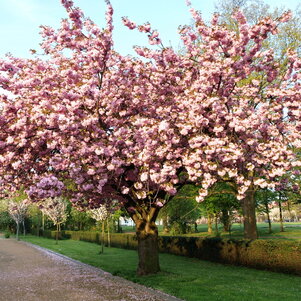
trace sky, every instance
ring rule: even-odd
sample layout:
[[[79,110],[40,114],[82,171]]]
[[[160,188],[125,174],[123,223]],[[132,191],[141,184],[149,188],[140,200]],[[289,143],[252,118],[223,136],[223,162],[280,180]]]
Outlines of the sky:
[[[184,0],[111,0],[114,10],[114,33],[115,49],[123,55],[129,54],[133,54],[132,45],[147,45],[147,39],[145,35],[135,31],[130,31],[122,25],[121,17],[126,16],[136,23],[141,24],[146,22],[150,22],[153,28],[158,30],[164,45],[168,46],[179,47],[179,40],[177,32],[178,26],[191,23],[191,17]],[[41,39],[39,35],[39,26],[43,24],[58,28],[60,19],[66,17],[66,13],[62,7],[59,0],[0,0],[0,57],[4,57],[5,54],[9,52],[18,57],[30,57],[30,49],[39,49],[39,43]],[[74,0],[76,6],[81,7],[85,14],[102,27],[104,26],[104,17],[105,9],[104,0]],[[204,18],[208,21],[215,10],[215,0],[191,0],[193,7],[202,12]],[[294,11],[298,4],[301,4],[301,0],[266,0],[264,1],[272,7],[277,6],[284,6],[289,8]]]

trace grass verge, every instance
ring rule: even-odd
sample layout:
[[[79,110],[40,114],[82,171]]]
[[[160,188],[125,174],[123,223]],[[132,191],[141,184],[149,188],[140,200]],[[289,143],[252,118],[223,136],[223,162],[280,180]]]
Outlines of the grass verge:
[[[105,253],[99,255],[100,246],[96,244],[79,241],[66,240],[60,241],[57,246],[54,240],[33,236],[20,237],[23,240],[49,249],[85,263],[98,267],[115,275],[123,277],[127,279],[165,292],[187,301],[227,300],[231,301],[258,300],[266,301],[267,300],[280,301],[298,300],[301,295],[300,277],[296,276],[257,270],[241,267],[220,264],[189,258],[165,254],[160,254],[160,258],[161,272],[155,275],[141,277],[137,277],[135,272],[137,264],[137,254],[135,251],[113,248],[105,248]]]

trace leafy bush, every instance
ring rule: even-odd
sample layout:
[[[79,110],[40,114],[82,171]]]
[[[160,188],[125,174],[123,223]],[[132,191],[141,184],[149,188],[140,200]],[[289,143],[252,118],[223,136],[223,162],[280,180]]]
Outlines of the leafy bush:
[[[175,237],[164,236],[159,238],[159,247],[161,252],[190,257],[195,257],[200,259],[229,264],[240,265],[261,269],[265,269],[278,272],[291,273],[301,275],[301,243],[297,242],[274,240],[256,240],[252,241],[216,238]]]
[[[8,231],[7,230],[4,234],[5,239],[6,238],[10,238],[10,232]]]

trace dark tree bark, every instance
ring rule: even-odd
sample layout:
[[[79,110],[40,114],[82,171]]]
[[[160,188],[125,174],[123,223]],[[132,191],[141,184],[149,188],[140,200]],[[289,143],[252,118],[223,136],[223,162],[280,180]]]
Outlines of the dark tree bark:
[[[280,231],[283,232],[284,232],[283,218],[282,209],[281,201],[278,202],[279,207],[279,211],[280,223]]]
[[[104,240],[105,232],[104,234],[105,230],[105,221],[102,221],[102,226],[101,241],[101,249],[100,253],[104,253],[104,242],[105,238]]]
[[[17,240],[19,241],[20,240],[19,235],[19,227],[20,229],[19,221],[15,224],[17,224],[16,235]]]
[[[42,231],[46,230],[45,229],[45,216],[43,212],[42,213]]]
[[[219,236],[218,220],[218,215],[216,212],[214,216],[215,228],[215,235],[218,236]]]
[[[125,205],[127,211],[136,225],[136,234],[138,242],[138,259],[139,259],[137,271],[137,275],[143,275],[154,274],[160,271],[159,259],[158,236],[158,230],[157,226],[155,222],[159,212],[161,208],[154,205],[149,207],[145,207],[139,206],[139,204],[131,200]]]
[[[253,187],[249,187],[251,188],[246,191],[246,197],[243,199],[242,204],[243,213],[244,227],[244,238],[247,239],[257,239],[258,237],[256,222],[256,214],[255,210],[256,208],[255,204],[254,191]]]
[[[167,216],[164,216],[162,220],[163,222],[163,231],[164,233],[168,233],[169,231],[168,220]]]
[[[27,235],[26,234],[25,221],[23,218],[22,222],[23,232],[23,236]]]
[[[223,209],[222,212],[222,219],[223,227],[225,232],[230,232],[231,223],[230,222],[230,218],[229,211],[225,209]]]
[[[56,229],[56,244],[58,244],[59,232],[59,224],[55,225],[57,226]]]
[[[107,220],[107,237],[108,245],[109,249],[111,245],[111,239],[110,230],[110,226],[109,217]]]
[[[269,211],[268,203],[265,203],[265,207],[268,221],[269,229],[269,233],[272,233],[272,229],[270,216]]]
[[[213,233],[212,222],[212,215],[209,213],[207,217],[208,230],[207,230],[209,235],[211,235]]]
[[[137,272],[138,275],[143,275],[152,274],[156,273],[160,271],[159,261],[158,238],[158,230],[155,222],[151,221],[141,220],[136,225],[137,233],[136,231],[138,242],[138,254],[139,260]]]

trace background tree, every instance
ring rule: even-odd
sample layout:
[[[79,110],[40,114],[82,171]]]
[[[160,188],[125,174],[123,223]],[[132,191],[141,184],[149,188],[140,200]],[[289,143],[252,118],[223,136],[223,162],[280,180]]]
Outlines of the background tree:
[[[255,199],[258,207],[258,211],[260,212],[264,212],[265,215],[266,213],[268,224],[269,229],[268,232],[271,233],[272,233],[272,226],[271,222],[270,211],[272,207],[272,203],[275,202],[276,197],[277,199],[276,192],[266,188],[267,189],[261,189],[256,191],[255,195]]]
[[[64,199],[56,197],[57,198],[48,198],[40,204],[39,209],[47,216],[48,216],[56,227],[56,244],[58,244],[59,233],[61,224],[65,222],[67,219],[67,210],[66,212],[67,207],[67,203]]]
[[[89,230],[92,228],[91,227],[95,226],[95,222],[89,215],[86,211],[80,211],[77,209],[73,207],[71,207],[70,210],[66,223],[66,227],[67,229],[83,231],[84,230]]]
[[[23,233],[25,236],[25,226],[24,222],[25,218],[28,208],[29,204],[28,200],[24,200],[20,202],[14,201],[10,201],[8,205],[8,211],[13,220],[15,221],[17,226],[16,235],[17,240],[19,240],[19,234],[20,224],[24,225],[23,226]]]
[[[14,224],[14,220],[11,217],[8,211],[8,200],[6,199],[0,199],[0,228],[1,230],[10,231],[12,230]]]
[[[105,226],[105,222],[108,221],[109,217],[110,217],[110,213],[106,206],[105,205],[101,205],[100,207],[93,209],[92,208],[89,212],[92,218],[101,223],[102,230],[101,239],[101,253],[104,253],[104,244]],[[108,245],[110,240],[109,237],[109,226],[108,228]]]
[[[197,231],[196,221],[200,216],[200,205],[196,201],[196,197],[198,194],[198,189],[195,185],[187,184],[180,189],[177,194],[167,205],[162,208],[159,215],[159,219],[166,220],[167,231],[174,235],[175,234],[183,234],[191,232],[191,225],[194,225],[194,231]]]
[[[209,189],[208,194],[205,198],[206,199],[202,202],[202,206],[207,214],[208,222],[208,233],[212,235],[212,218],[216,219],[215,220],[215,230],[218,235],[218,228],[217,224],[219,218],[222,223],[225,231],[230,233],[231,227],[232,222],[233,212],[240,208],[240,205],[236,197],[237,191],[235,184],[233,187],[233,183],[223,182],[217,182]]]
[[[236,15],[238,30],[231,31],[231,36],[222,24],[218,23],[218,16],[214,21],[214,29],[209,29],[201,20],[199,15],[195,12],[195,20],[198,20],[198,34],[193,36],[196,42],[190,49],[198,49],[200,53],[208,53],[209,48],[213,49],[215,44],[215,55],[208,57],[207,65],[216,70],[215,77],[216,85],[209,90],[214,100],[205,108],[211,112],[218,106],[220,111],[205,121],[214,123],[213,118],[222,122],[209,132],[214,132],[219,139],[217,144],[204,143],[205,137],[210,141],[210,136],[203,132],[197,137],[193,136],[197,144],[207,148],[206,152],[210,154],[212,158],[209,164],[203,160],[203,165],[207,165],[208,175],[204,185],[206,189],[211,184],[212,174],[217,173],[222,180],[234,180],[238,188],[237,198],[242,201],[245,237],[251,239],[257,238],[254,194],[259,187],[274,187],[277,181],[277,176],[281,176],[289,169],[300,163],[291,150],[291,146],[299,144],[298,132],[291,133],[290,129],[294,128],[294,118],[286,118],[286,108],[291,108],[291,99],[286,94],[293,95],[297,106],[297,73],[294,77],[291,72],[291,62],[299,59],[295,55],[293,60],[289,52],[286,56],[290,63],[286,65],[284,81],[279,83],[279,75],[283,72],[276,56],[271,48],[268,52],[261,47],[269,35],[277,33],[278,22],[286,21],[289,17],[289,12],[276,20],[265,18],[256,25],[249,25],[241,12],[237,10]],[[203,91],[193,89],[189,95],[198,95],[203,100]],[[242,42],[242,48],[234,47],[237,38]],[[195,61],[199,60],[195,51],[191,59]],[[196,147],[192,157],[196,157],[199,151]],[[196,114],[200,115],[200,106],[196,106]],[[220,148],[224,149],[224,157],[220,154]],[[214,99],[225,99],[217,104]],[[198,174],[197,169],[192,167],[194,173]],[[215,39],[217,35],[221,37],[219,41]],[[221,62],[226,65],[221,69]],[[294,114],[298,115],[298,111],[293,110]],[[288,138],[284,144],[283,137]],[[260,31],[259,26],[266,29]],[[284,105],[285,100],[290,101]],[[221,116],[221,111],[226,114]],[[244,68],[238,70],[238,66]],[[204,191],[204,196],[208,192]],[[262,63],[266,64],[264,68]],[[204,102],[202,106],[204,111]],[[202,51],[198,48],[202,47]]]

